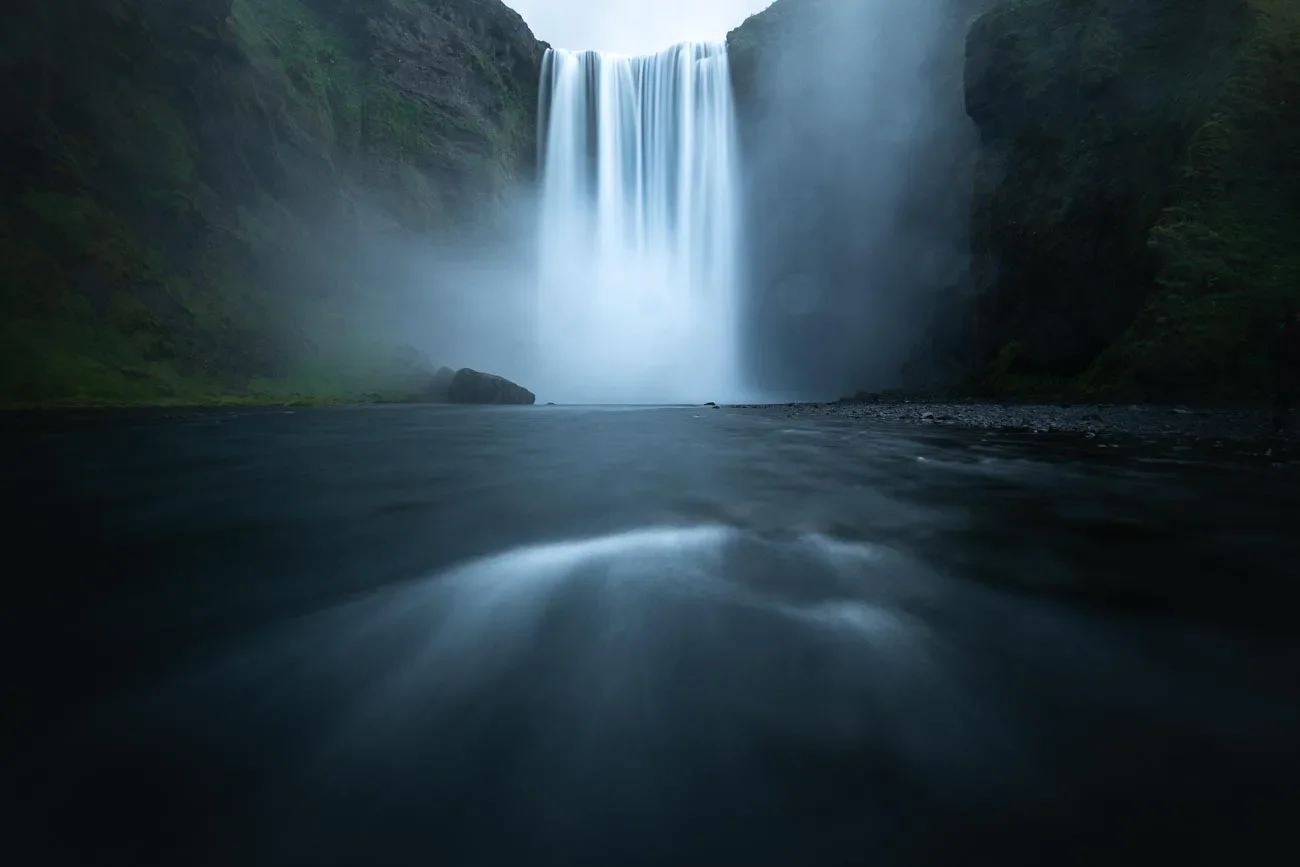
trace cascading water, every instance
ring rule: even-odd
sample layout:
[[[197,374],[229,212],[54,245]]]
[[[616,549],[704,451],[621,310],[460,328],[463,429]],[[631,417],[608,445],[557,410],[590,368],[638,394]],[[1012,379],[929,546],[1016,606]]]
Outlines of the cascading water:
[[[630,58],[593,52],[547,51],[541,81],[542,198],[537,386],[544,398],[571,403],[666,403],[737,399],[737,166],[731,85],[725,44],[685,43],[653,56]]]

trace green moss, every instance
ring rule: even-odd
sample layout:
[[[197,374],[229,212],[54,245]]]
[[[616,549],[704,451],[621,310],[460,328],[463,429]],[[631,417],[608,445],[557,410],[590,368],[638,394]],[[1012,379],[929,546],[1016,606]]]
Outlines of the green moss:
[[[197,183],[196,147],[185,119],[177,109],[174,81],[150,77],[148,67],[117,69],[108,58],[91,53],[76,57],[64,72],[75,82],[77,102],[64,95],[65,100],[46,107],[38,118],[33,142],[49,161],[50,175],[60,190],[96,190],[92,198],[112,200],[116,205],[153,208],[172,213],[192,211]]]
[[[484,188],[504,188],[512,174],[513,151],[500,143],[501,134],[491,122],[465,107],[425,103],[388,87],[385,83],[374,82],[367,101],[367,145],[378,153],[392,153],[395,158],[385,163],[387,187],[396,193],[394,206],[407,226],[426,231],[448,230],[454,227],[453,214],[463,214],[472,209],[464,207],[462,188],[437,183],[439,178],[471,176],[482,179]]]
[[[120,164],[128,166],[137,194],[148,204],[157,204],[173,210],[184,211],[193,207],[193,190],[196,180],[193,143],[184,122],[163,97],[157,94],[125,94],[126,100],[113,128],[107,129],[107,141],[113,145],[113,158]]]
[[[7,314],[4,324],[4,371],[0,379],[0,402],[51,401],[140,401],[152,396],[193,400],[230,390],[230,385],[202,372],[228,363],[237,354],[241,335],[229,327],[237,310],[229,294],[211,282],[196,290],[186,280],[168,273],[157,253],[139,243],[112,212],[87,197],[33,190],[22,197],[22,230],[15,237],[12,218],[9,235],[0,246],[14,252],[2,269]],[[87,289],[75,284],[68,276],[77,273],[93,275]]]
[[[372,400],[413,394],[412,374],[372,360],[385,355],[343,325],[340,312],[379,288],[352,285],[329,246],[330,234],[363,197],[414,229],[432,231],[467,221],[466,203],[503,188],[531,148],[534,92],[478,42],[495,9],[472,12],[411,0],[399,21],[385,7],[391,0],[233,0],[228,20],[219,4],[51,3],[23,5],[13,27],[57,34],[49,49],[13,67],[17,76],[0,153],[19,166],[10,183],[21,192],[0,206],[0,404],[87,405],[335,402]],[[448,79],[432,71],[409,90],[379,61],[430,27],[450,35]],[[204,128],[214,117],[222,124],[219,137]]]
[[[441,158],[462,158],[466,155],[500,151],[496,146],[501,135],[495,123],[465,106],[424,102],[391,87],[391,83],[376,81],[371,86],[366,105],[369,122],[369,136],[372,143],[394,146],[406,157],[418,164]],[[509,129],[512,115],[496,119],[500,125]]]
[[[359,147],[362,115],[364,71],[346,40],[323,20],[312,6],[301,0],[233,0],[231,14],[238,40],[255,56],[270,54],[292,85],[291,96],[328,137],[347,151]]]
[[[1125,51],[1123,37],[1110,21],[1102,15],[1094,14],[1083,26],[1080,68],[1081,83],[1088,87],[1095,87],[1114,80],[1121,74]]]
[[[370,134],[372,139],[388,143],[407,153],[418,154],[428,151],[431,147],[428,138],[429,112],[419,104],[401,94],[386,88],[375,86],[367,101]]]
[[[156,315],[137,295],[118,290],[111,295],[104,319],[105,323],[125,334],[150,333],[158,331],[160,324]]]
[[[179,376],[167,366],[147,361],[127,337],[111,328],[103,326],[83,310],[81,315],[66,318],[12,319],[0,324],[0,343],[3,347],[0,368],[0,394],[5,404],[18,404],[36,401],[54,403],[142,401],[157,396],[175,396],[202,392],[202,385]],[[75,306],[75,296],[68,300]]]
[[[1159,263],[1157,289],[1134,324],[1088,374],[1094,380],[1127,380],[1146,390],[1162,392],[1195,390],[1226,396],[1259,396],[1270,387],[1269,337],[1286,306],[1300,301],[1300,199],[1300,8],[1283,0],[1250,0],[1255,24],[1239,49],[1229,75],[1204,122],[1196,129],[1184,154],[1170,203],[1153,225],[1148,242]]]
[[[1001,349],[985,371],[982,379],[974,388],[975,392],[991,397],[1004,398],[1067,399],[1081,396],[1079,387],[1070,380],[1046,375],[1026,374],[1016,370],[1025,347],[1018,341],[1013,341]]]
[[[69,288],[63,261],[52,250],[32,242],[27,232],[19,232],[18,225],[31,222],[0,209],[0,298],[6,317],[38,315],[57,306],[58,300]]]
[[[123,226],[120,220],[105,208],[87,197],[44,191],[30,191],[20,199],[29,216],[40,223],[39,237],[49,238],[63,254],[76,258],[87,258],[98,266],[97,270],[111,281],[127,287],[160,279],[163,272],[160,260],[157,254],[141,246]]]
[[[1078,388],[1095,393],[1140,393],[1152,397],[1258,395],[1268,388],[1265,337],[1300,286],[1300,177],[1300,7],[1285,0],[1219,0],[1191,5],[1142,0],[1011,0],[980,19],[972,31],[968,54],[968,104],[986,139],[975,202],[978,251],[1000,263],[996,288],[985,301],[991,349],[1016,341],[1031,345],[994,378],[1076,375]],[[1034,338],[1037,328],[1058,329],[1064,321],[1077,339],[1073,355],[1060,355],[1054,342]]]

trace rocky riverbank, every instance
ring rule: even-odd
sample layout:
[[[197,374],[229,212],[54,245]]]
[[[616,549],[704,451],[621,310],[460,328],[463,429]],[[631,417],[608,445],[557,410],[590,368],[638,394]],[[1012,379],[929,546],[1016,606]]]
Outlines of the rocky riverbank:
[[[1185,406],[992,403],[988,402],[883,400],[876,402],[846,402],[826,404],[790,404],[779,408],[790,418],[819,418],[992,429],[1042,435],[1061,433],[1075,434],[1098,440],[1099,447],[1106,447],[1109,441],[1139,439],[1196,443],[1227,448],[1243,444],[1259,455],[1278,454],[1288,450],[1272,429],[1270,409],[1263,407],[1201,408]],[[1291,452],[1297,437],[1291,436]]]

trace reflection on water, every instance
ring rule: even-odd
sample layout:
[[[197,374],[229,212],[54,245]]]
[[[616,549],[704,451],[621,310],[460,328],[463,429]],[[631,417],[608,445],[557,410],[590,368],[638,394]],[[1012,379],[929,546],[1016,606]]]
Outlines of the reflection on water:
[[[40,464],[7,467],[8,477],[33,486],[31,536],[55,575],[70,575],[60,595],[39,588],[9,633],[42,662],[11,678],[26,714],[15,756],[23,833],[74,863],[461,864],[949,864],[977,853],[1007,864],[1130,862],[1155,850],[1184,859],[1242,853],[1243,840],[1294,852],[1287,829],[1270,821],[1270,804],[1300,795],[1298,645],[1287,631],[1243,632],[1262,595],[1294,572],[1284,476],[1205,464],[1197,472],[1091,464],[985,440],[926,439],[891,431],[757,419],[683,409],[611,413],[349,413],[237,419],[234,433],[159,428],[150,443],[68,433],[37,444],[80,472],[41,476]],[[1149,610],[1115,606],[1113,589],[1164,600]],[[92,577],[70,571],[88,553],[102,568]],[[1078,590],[1106,605],[1075,605]],[[1064,595],[1010,589],[1066,587]]]
[[[813,838],[830,845],[827,863],[857,863],[845,853],[903,865],[941,857],[951,840],[915,838],[916,860],[889,855],[900,820],[920,814],[959,841],[1006,815],[1027,815],[1058,798],[1084,805],[1122,780],[1122,800],[1171,797],[1161,773],[1209,744],[1233,742],[1232,767],[1197,758],[1204,780],[1180,782],[1177,796],[1224,802],[1227,787],[1277,760],[1271,752],[1300,722],[1297,706],[1277,682],[1225,680],[1212,673],[1246,667],[1257,648],[1192,628],[1117,622],[951,580],[895,550],[810,535],[775,541],[721,526],[646,529],[591,539],[518,548],[241,640],[197,667],[115,706],[98,737],[142,761],[143,779],[180,772],[200,781],[222,766],[235,812],[220,824],[232,840],[257,828],[267,864],[391,862],[425,846],[459,863],[504,863],[540,851],[554,852],[552,863],[656,863],[707,851],[794,856]],[[61,784],[65,791],[83,787],[84,755]],[[864,829],[882,836],[849,845]],[[1006,859],[1029,856],[1011,844]]]

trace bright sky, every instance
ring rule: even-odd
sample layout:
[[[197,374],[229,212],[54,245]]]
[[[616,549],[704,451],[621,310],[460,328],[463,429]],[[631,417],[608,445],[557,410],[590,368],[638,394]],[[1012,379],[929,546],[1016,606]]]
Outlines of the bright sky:
[[[773,0],[504,0],[524,17],[536,37],[558,48],[595,49],[624,54],[651,54],[685,40],[704,41],[720,40],[749,16],[769,6]]]

